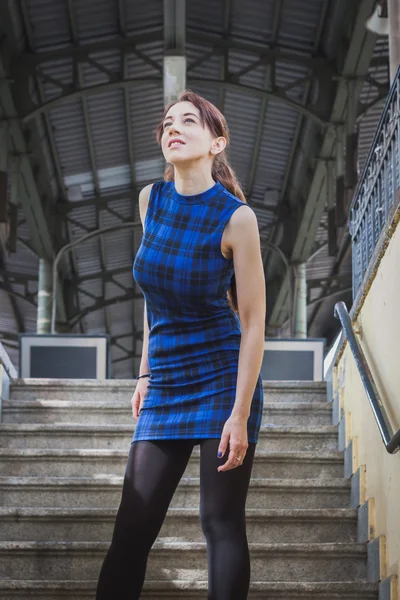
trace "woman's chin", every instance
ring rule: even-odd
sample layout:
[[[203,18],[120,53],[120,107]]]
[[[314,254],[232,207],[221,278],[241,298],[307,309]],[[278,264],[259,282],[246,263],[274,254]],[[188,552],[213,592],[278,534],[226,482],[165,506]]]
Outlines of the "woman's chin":
[[[172,157],[170,153],[169,155],[165,156],[166,162],[172,165],[181,167],[186,166],[197,166],[204,158],[203,156],[195,155],[185,155],[176,153]]]
[[[182,166],[186,164],[189,164],[192,160],[192,158],[190,158],[182,156],[174,156],[167,159],[166,159],[168,163],[173,165],[174,166]]]

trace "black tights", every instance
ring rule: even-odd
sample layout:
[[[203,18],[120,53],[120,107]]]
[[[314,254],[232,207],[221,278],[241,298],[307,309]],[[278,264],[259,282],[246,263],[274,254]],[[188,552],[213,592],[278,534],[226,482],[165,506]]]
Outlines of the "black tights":
[[[121,502],[117,514],[111,544],[102,566],[97,587],[96,600],[139,600],[145,576],[148,554],[161,528],[173,495],[186,467],[196,440],[157,440],[151,441],[138,441],[131,444],[124,480]],[[245,505],[256,444],[249,444],[245,458],[241,466],[225,472],[217,472],[217,468],[227,460],[229,448],[222,460],[217,457],[219,439],[200,440],[200,510],[201,526],[207,542],[208,568],[208,600],[245,600],[248,594],[250,575],[250,565],[245,522]]]

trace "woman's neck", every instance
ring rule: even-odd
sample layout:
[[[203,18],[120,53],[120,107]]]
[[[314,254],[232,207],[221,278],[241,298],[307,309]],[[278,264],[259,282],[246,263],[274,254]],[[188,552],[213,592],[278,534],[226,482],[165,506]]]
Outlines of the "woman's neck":
[[[197,167],[192,169],[183,170],[178,168],[175,165],[174,170],[174,179],[176,191],[180,194],[185,195],[190,195],[199,194],[209,189],[214,186],[215,182],[212,176],[210,169],[202,169]]]

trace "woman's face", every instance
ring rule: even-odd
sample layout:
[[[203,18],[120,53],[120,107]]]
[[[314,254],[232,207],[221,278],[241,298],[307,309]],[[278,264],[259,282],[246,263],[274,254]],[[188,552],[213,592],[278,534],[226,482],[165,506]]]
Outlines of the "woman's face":
[[[164,156],[167,162],[175,165],[187,161],[192,161],[200,159],[204,157],[211,157],[221,151],[216,149],[220,144],[220,140],[225,138],[215,138],[207,127],[202,125],[199,110],[190,102],[185,101],[174,104],[169,110],[163,122],[163,132],[161,140],[161,145]]]

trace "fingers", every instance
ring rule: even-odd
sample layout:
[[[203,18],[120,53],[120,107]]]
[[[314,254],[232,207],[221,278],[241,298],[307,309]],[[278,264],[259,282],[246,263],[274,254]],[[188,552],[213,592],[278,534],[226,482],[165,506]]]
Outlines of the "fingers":
[[[230,449],[227,461],[221,466],[217,469],[219,472],[226,471],[233,469],[242,465],[246,454],[247,446],[239,445],[234,445]]]
[[[218,449],[218,457],[221,458],[224,456],[228,446],[230,435],[229,433],[222,433],[221,440]]]

